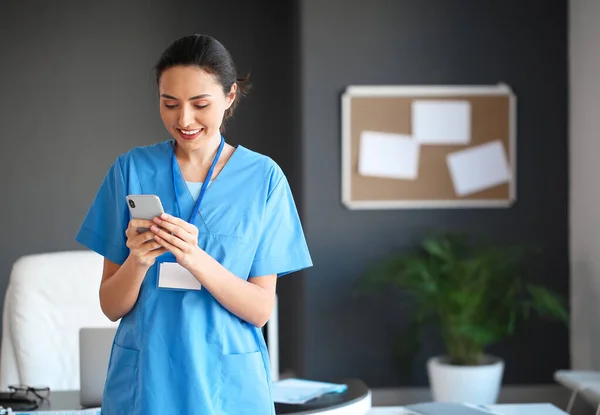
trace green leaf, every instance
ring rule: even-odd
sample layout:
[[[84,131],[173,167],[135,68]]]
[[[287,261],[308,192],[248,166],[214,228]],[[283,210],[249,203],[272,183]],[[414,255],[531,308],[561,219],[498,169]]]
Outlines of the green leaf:
[[[564,323],[568,324],[569,320],[568,312],[564,304],[564,300],[559,296],[551,292],[547,289],[538,285],[529,284],[527,288],[531,296],[531,300],[530,307],[537,312],[540,316],[554,318]]]
[[[411,322],[409,327],[402,333],[404,346],[395,346],[396,356],[404,356],[398,361],[409,362],[406,356],[416,352],[420,330],[424,325],[433,323],[440,331],[447,351],[453,361],[462,364],[478,362],[484,348],[499,341],[515,332],[520,321],[535,315],[568,323],[568,311],[562,298],[545,287],[527,282],[532,277],[527,271],[527,262],[530,256],[540,251],[531,246],[491,244],[459,233],[440,233],[426,237],[418,247],[383,258],[370,266],[359,280],[357,287],[361,293],[370,293],[381,291],[391,293],[390,288],[398,290],[402,296],[398,299],[405,305],[408,299],[411,303],[412,315],[407,315]]]

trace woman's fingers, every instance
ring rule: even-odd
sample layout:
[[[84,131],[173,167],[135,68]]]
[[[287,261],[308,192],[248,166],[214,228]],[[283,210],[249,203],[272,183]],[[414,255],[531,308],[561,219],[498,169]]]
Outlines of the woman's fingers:
[[[139,233],[138,229],[148,229],[152,226],[153,222],[149,220],[136,219],[132,219],[129,223],[129,225],[126,231],[126,235],[130,240],[134,238],[141,233]]]
[[[167,249],[163,247],[159,244],[157,243],[158,246],[159,247],[152,250],[148,253],[148,255],[155,259],[156,258],[166,252],[167,252]]]
[[[162,247],[156,240],[149,242],[143,244],[139,249],[142,253],[148,253],[153,251]]]
[[[165,213],[159,217],[155,218],[155,223],[159,224],[162,227],[166,227],[166,224],[170,224],[180,228],[186,232],[192,235],[198,235],[198,230],[196,226],[186,221],[176,217],[169,215]]]
[[[139,234],[135,231],[136,232],[134,236],[128,237],[127,245],[130,249],[134,250],[139,248],[151,242],[154,238],[154,233],[150,230],[143,233]]]
[[[160,226],[154,224],[152,228],[151,226],[151,231],[157,235],[161,236],[164,239],[169,240],[169,237],[172,236],[177,238],[185,242],[193,242],[194,240],[193,236],[189,234],[186,230],[180,227],[168,222],[155,219],[155,223],[160,224]]]
[[[189,238],[185,232],[181,231],[185,239],[181,237],[177,236],[159,228],[155,224],[152,229],[155,234],[155,239],[162,243],[162,241],[166,241],[172,246],[185,251],[188,244],[187,239]]]
[[[152,265],[157,257],[168,251],[155,239],[154,233],[150,229],[153,225],[152,221],[148,220],[132,219],[129,223],[125,233],[127,238],[126,245],[128,247],[138,263],[146,265]],[[141,233],[138,231],[141,228],[149,229]]]

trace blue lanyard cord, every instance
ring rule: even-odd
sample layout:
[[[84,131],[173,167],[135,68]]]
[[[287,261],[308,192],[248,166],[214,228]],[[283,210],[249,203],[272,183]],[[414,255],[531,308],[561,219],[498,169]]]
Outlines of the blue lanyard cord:
[[[188,221],[191,224],[195,215],[199,213],[199,209],[206,190],[214,171],[216,165],[219,159],[223,149],[225,141],[223,136],[221,136],[221,141],[219,147],[210,167],[206,177],[204,181],[199,195],[196,201],[194,208]],[[173,182],[178,213],[178,216],[181,217],[181,210],[179,200],[177,196],[177,183],[176,185],[177,176],[175,173],[178,167],[174,149],[173,150],[172,162],[173,176]]]

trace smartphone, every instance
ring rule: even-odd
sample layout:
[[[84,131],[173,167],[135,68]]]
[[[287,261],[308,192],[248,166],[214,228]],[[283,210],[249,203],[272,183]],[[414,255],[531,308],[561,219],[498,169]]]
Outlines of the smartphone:
[[[151,220],[165,212],[159,197],[155,195],[149,195],[143,194],[141,195],[130,195],[126,196],[128,207],[132,218],[137,219]],[[141,233],[148,231],[150,228],[138,228],[138,232]]]

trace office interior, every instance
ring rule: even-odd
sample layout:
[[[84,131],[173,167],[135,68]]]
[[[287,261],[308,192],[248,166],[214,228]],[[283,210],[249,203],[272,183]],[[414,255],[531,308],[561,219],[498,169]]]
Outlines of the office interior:
[[[597,179],[600,175],[597,103],[600,99],[600,3],[596,0],[509,1],[445,0],[287,0],[275,2],[169,0],[153,2],[5,1],[0,5],[0,91],[0,169],[4,236],[0,256],[0,304],[6,313],[7,293],[14,265],[25,256],[83,250],[74,238],[107,169],[116,157],[130,149],[169,139],[159,117],[153,66],[161,51],[175,38],[192,33],[209,33],[228,47],[241,72],[250,72],[253,87],[224,132],[227,140],[270,156],[280,165],[289,179],[315,266],[278,280],[277,363],[279,376],[325,381],[360,379],[370,389],[373,406],[401,405],[432,400],[427,365],[428,358],[444,352],[442,340],[431,334],[405,370],[401,371],[393,353],[394,335],[408,323],[401,297],[356,295],[356,284],[374,262],[416,248],[431,231],[459,231],[507,244],[536,243],[543,249],[528,262],[529,271],[550,289],[567,299],[569,325],[533,317],[513,334],[486,349],[505,363],[498,403],[550,403],[564,410],[574,390],[556,380],[558,370],[600,371],[600,271]],[[516,170],[514,203],[503,207],[349,209],[342,201],[342,95],[348,86],[493,85],[508,84],[516,96]],[[39,342],[62,335],[41,325],[27,339]],[[46,317],[66,304],[47,304],[48,309],[33,309],[30,313]],[[593,401],[583,401],[573,410],[594,414]],[[72,292],[87,279],[83,274]],[[57,269],[51,277],[60,280],[61,272]],[[9,324],[27,320],[26,314]]]

